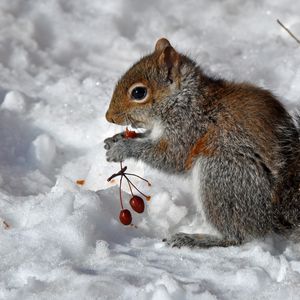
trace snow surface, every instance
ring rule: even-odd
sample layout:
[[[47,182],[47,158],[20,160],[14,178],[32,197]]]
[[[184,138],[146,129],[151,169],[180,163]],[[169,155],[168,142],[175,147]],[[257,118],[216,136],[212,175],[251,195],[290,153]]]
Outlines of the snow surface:
[[[137,185],[152,196],[145,213],[133,219],[138,228],[122,226],[118,221],[119,207],[117,186],[105,180],[119,168],[118,164],[106,163],[102,140],[122,129],[105,122],[104,116],[116,81],[126,69],[142,55],[152,51],[157,37],[166,36],[181,51],[192,55],[207,72],[238,81],[246,80],[270,89],[280,97],[290,111],[295,110],[300,99],[300,47],[276,22],[277,17],[300,38],[300,1],[288,0],[243,1],[239,0],[215,1],[206,0],[168,1],[115,0],[111,1],[87,0],[0,0],[0,218],[1,222],[0,237],[0,299],[140,299],[145,300],[176,299],[300,299],[300,246],[273,237],[248,243],[240,247],[216,248],[206,250],[170,249],[161,242],[162,237],[178,231],[209,230],[208,226],[198,221],[199,207],[192,199],[193,192],[188,180],[170,177],[131,161],[126,162],[130,171],[143,175],[153,183],[151,188],[136,180]],[[76,185],[78,179],[87,180],[83,187]]]

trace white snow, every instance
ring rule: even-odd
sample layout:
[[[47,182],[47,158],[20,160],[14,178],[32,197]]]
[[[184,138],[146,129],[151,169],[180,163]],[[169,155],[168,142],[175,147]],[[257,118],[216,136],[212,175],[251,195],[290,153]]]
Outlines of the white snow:
[[[55,141],[51,137],[46,134],[40,134],[32,143],[32,149],[31,147],[32,154],[38,165],[41,170],[49,168],[53,162],[54,159],[56,155],[56,148]]]
[[[26,106],[25,100],[22,94],[16,91],[11,91],[7,93],[1,105],[1,108],[21,113],[25,112],[25,104]]]
[[[296,109],[300,98],[299,45],[276,22],[277,17],[300,38],[300,2],[289,0],[242,1],[238,0],[215,1],[205,0],[173,1],[119,0],[109,1],[87,0],[51,0],[47,1],[23,0],[1,0],[0,5],[0,252],[0,299],[140,299],[145,300],[176,299],[298,299],[300,294],[300,246],[272,236],[237,247],[196,250],[167,248],[160,240],[167,235],[179,231],[190,231],[210,228],[198,220],[199,206],[194,202],[192,186],[186,179],[167,176],[133,161],[126,162],[129,171],[143,175],[152,182],[152,188],[140,180],[134,182],[152,198],[142,215],[133,214],[135,227],[121,225],[118,220],[120,209],[117,182],[109,183],[105,180],[119,169],[119,164],[106,163],[102,140],[122,129],[106,122],[105,113],[115,84],[124,71],[141,56],[152,51],[156,40],[165,35],[177,49],[194,57],[207,72],[238,81],[246,80],[269,89],[279,96],[291,112]],[[75,184],[78,179],[86,180],[83,186]],[[129,201],[125,188],[123,201]]]

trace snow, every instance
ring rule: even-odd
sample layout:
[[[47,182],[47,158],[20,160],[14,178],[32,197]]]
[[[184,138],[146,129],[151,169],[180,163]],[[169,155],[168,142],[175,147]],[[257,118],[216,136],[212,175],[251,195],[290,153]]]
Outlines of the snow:
[[[25,107],[26,103],[24,98],[22,94],[16,91],[11,91],[7,93],[2,103],[1,107],[2,109],[6,109],[11,111],[15,111],[17,113],[22,113],[25,111]]]
[[[1,0],[0,5],[0,217],[1,224],[0,235],[0,299],[140,299],[145,300],[176,299],[298,299],[300,292],[300,246],[273,236],[237,247],[196,250],[167,248],[161,240],[166,235],[180,231],[212,230],[198,218],[202,209],[193,199],[194,192],[188,179],[171,177],[132,161],[125,162],[129,171],[142,175],[151,181],[152,187],[141,181],[134,181],[143,191],[152,196],[143,215],[133,214],[135,227],[121,225],[117,219],[120,211],[117,180],[109,184],[106,180],[120,165],[106,162],[102,141],[122,129],[106,122],[105,114],[115,83],[125,70],[141,56],[152,51],[157,37],[166,36],[177,49],[194,57],[207,72],[238,81],[246,80],[267,88],[276,93],[292,113],[300,99],[299,45],[276,22],[277,17],[300,38],[299,2],[293,1],[242,1],[238,0],[216,1],[157,1],[126,0],[104,1],[55,0],[45,1]],[[126,204],[129,197],[124,184],[124,200]],[[86,180],[83,186],[75,184],[78,179]]]

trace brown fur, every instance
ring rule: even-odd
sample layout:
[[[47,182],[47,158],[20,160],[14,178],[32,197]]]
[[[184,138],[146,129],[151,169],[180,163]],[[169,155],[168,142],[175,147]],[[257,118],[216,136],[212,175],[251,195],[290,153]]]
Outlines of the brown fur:
[[[203,155],[207,157],[212,156],[214,155],[216,150],[214,146],[214,141],[213,141],[216,137],[216,128],[211,127],[196,143],[192,146],[187,158],[185,165],[186,170],[188,170],[192,168],[194,162],[198,157]]]
[[[159,153],[164,153],[166,152],[169,145],[168,146],[168,141],[164,139],[161,139],[158,144],[157,143],[156,149],[159,155],[161,154]]]

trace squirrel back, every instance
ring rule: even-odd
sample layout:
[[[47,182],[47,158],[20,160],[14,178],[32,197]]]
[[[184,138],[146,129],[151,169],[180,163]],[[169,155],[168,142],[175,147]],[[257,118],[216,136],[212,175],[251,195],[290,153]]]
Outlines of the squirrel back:
[[[207,76],[195,62],[186,56],[177,52],[164,37],[157,42],[153,53],[144,57],[130,68],[117,83],[106,117],[108,121],[118,124],[145,128],[148,130],[139,139],[128,141],[122,139],[106,142],[108,161],[120,161],[130,157],[142,160],[153,167],[168,173],[189,173],[196,165],[200,166],[199,170],[201,179],[199,183],[200,195],[206,217],[220,232],[224,239],[218,240],[203,238],[201,243],[194,236],[191,242],[186,235],[176,236],[168,240],[171,245],[185,245],[188,238],[191,244],[214,246],[231,245],[255,237],[263,236],[272,231],[282,231],[282,228],[294,228],[299,225],[300,219],[296,214],[300,215],[299,196],[299,134],[291,117],[280,102],[268,91],[247,83],[235,83]],[[290,215],[280,212],[281,207],[290,211],[291,199],[296,207]]]

